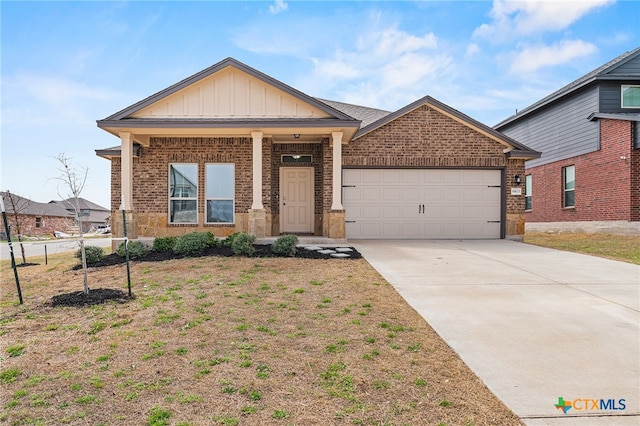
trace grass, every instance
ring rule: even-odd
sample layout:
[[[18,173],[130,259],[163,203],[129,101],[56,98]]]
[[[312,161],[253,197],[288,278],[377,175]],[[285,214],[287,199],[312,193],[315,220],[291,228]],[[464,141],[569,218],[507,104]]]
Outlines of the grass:
[[[54,295],[82,289],[82,272],[69,270],[76,261],[71,256],[49,259],[49,264],[19,268],[25,305],[17,305],[13,277],[7,262],[1,263],[0,300],[0,394],[6,397],[0,405],[0,424],[221,425],[328,425],[480,424],[514,425],[522,423],[483,384],[423,320],[365,260],[310,260],[298,259],[202,258],[131,264],[134,299],[122,304],[110,303],[89,307],[52,307],[49,302]],[[122,265],[89,270],[90,287],[126,289],[126,268]]]
[[[526,243],[560,250],[591,255],[616,260],[640,265],[640,238],[634,236],[603,234],[561,233],[526,233],[525,238]]]

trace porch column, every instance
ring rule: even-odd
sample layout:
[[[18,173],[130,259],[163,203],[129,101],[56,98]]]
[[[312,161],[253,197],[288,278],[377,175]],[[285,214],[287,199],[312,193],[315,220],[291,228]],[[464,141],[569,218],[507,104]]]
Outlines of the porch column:
[[[138,239],[138,219],[133,207],[133,138],[131,132],[120,132],[119,135],[121,139],[121,204],[118,211],[114,205],[112,208],[112,232],[114,236],[120,238],[124,236],[124,223],[122,213],[124,209],[126,218],[127,237],[130,239]],[[112,243],[112,250],[116,249],[122,241],[115,239]]]
[[[120,207],[121,210],[129,211],[133,210],[132,182],[133,168],[133,140],[130,132],[120,132],[121,144],[121,198],[122,204]]]
[[[263,132],[252,132],[251,134],[253,141],[253,156],[252,160],[253,164],[253,193],[252,210],[263,210],[262,195],[262,146]]]
[[[263,196],[262,183],[262,162],[263,154],[262,150],[263,132],[251,132],[253,143],[253,155],[252,159],[253,169],[252,168],[253,176],[252,205],[248,215],[248,232],[258,238],[262,238],[267,235],[266,216],[262,200]]]
[[[332,132],[333,153],[332,194],[332,201],[331,210],[343,210],[342,199],[342,177],[341,173],[342,155],[342,142],[343,132]]]

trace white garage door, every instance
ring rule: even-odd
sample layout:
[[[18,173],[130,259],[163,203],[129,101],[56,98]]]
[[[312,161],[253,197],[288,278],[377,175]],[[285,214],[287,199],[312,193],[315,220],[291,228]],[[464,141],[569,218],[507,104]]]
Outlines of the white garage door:
[[[350,239],[486,239],[501,238],[501,172],[497,170],[433,169],[414,170],[390,169],[345,169],[343,173],[343,202],[346,213],[346,236]]]

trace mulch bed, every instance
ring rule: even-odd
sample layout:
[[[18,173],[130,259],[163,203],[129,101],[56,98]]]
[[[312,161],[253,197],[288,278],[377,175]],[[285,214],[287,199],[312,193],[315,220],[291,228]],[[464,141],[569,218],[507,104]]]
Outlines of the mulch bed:
[[[51,306],[73,306],[78,307],[101,304],[110,301],[124,303],[136,297],[129,297],[127,293],[119,290],[99,288],[90,290],[88,295],[81,291],[56,295],[51,300]],[[150,250],[144,257],[131,258],[130,261],[141,262],[139,261],[154,262],[185,258],[186,256],[176,254],[170,251],[159,252]],[[209,256],[224,257],[236,256],[230,247],[224,246],[211,247],[201,253],[191,256],[192,258]],[[126,258],[114,253],[104,256],[101,261],[86,266],[90,267],[102,267],[122,264],[126,262]],[[308,250],[304,248],[298,248],[294,257],[308,259],[332,259],[331,254],[324,254],[314,250]],[[271,245],[254,244],[255,252],[251,257],[258,258],[281,257],[272,253]],[[347,253],[351,256],[343,259],[361,259],[361,255],[355,248],[351,247],[352,251]],[[83,269],[80,263],[71,269],[75,270]]]
[[[159,252],[150,250],[144,257],[130,258],[130,261],[140,261],[153,262],[164,261],[174,259],[180,259],[186,256],[176,254],[170,251]],[[188,257],[203,257],[207,256],[230,257],[235,256],[231,248],[226,246],[221,246],[217,247],[211,247],[199,254]],[[114,253],[104,257],[101,261],[88,265],[88,267],[100,267],[121,264],[126,262],[125,258]],[[308,259],[332,259],[331,254],[325,254],[303,248],[298,248],[294,257]],[[255,252],[251,257],[258,258],[281,257],[272,253],[271,249],[272,245],[258,244],[254,244]],[[350,247],[353,251],[348,253],[351,257],[343,259],[359,259],[363,256],[354,248]],[[81,269],[83,265],[77,265],[72,269],[76,270]]]
[[[101,304],[110,301],[114,301],[123,303],[136,297],[129,297],[128,294],[120,290],[103,288],[96,289],[90,289],[89,294],[85,294],[83,291],[79,291],[57,295],[51,298],[51,305],[55,307],[58,306],[70,306],[77,307]]]

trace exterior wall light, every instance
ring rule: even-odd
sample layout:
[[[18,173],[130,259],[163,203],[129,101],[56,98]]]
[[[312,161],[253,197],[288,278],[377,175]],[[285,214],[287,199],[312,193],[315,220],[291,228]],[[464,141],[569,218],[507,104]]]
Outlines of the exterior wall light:
[[[519,175],[515,175],[514,178],[515,184],[517,185],[521,185],[522,181],[521,177]]]

